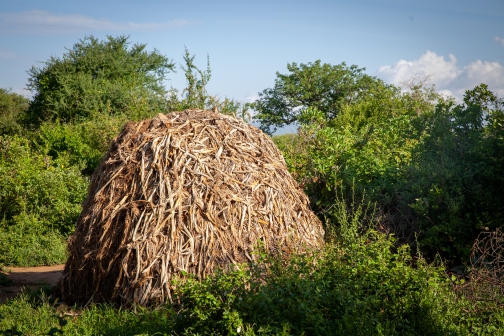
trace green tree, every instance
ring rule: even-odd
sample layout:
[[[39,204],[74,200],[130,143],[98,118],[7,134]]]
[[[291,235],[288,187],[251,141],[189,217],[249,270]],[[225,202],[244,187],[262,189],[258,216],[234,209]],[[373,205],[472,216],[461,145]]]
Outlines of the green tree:
[[[96,114],[138,113],[138,110],[152,110],[164,105],[165,90],[162,83],[168,72],[173,71],[174,65],[170,60],[155,49],[150,52],[146,50],[146,44],[134,44],[131,48],[127,36],[120,36],[116,37],[108,36],[106,40],[101,41],[91,35],[79,41],[61,57],[51,57],[42,68],[32,67],[28,72],[29,76],[28,87],[34,94],[28,112],[27,122],[38,125],[42,121],[54,120],[58,119],[64,122],[70,122],[86,120]]]
[[[260,128],[264,131],[271,134],[279,127],[297,122],[303,124],[302,112],[309,107],[315,108],[323,114],[325,119],[329,121],[337,117],[346,106],[358,103],[370,97],[393,96],[398,96],[400,92],[394,86],[386,84],[378,78],[370,76],[364,73],[365,68],[360,68],[356,65],[348,66],[344,63],[337,65],[323,64],[318,60],[313,63],[303,64],[289,63],[287,67],[290,73],[286,75],[277,72],[274,87],[265,90],[259,94],[259,98],[250,106],[258,112],[254,118],[260,122]]]
[[[25,97],[21,95],[11,92],[8,89],[0,88],[0,135],[13,134],[20,134],[22,131],[22,127],[19,122],[24,113],[27,109],[29,100]]]
[[[504,222],[504,199],[502,191],[504,187],[504,155],[503,126],[504,102],[496,97],[484,83],[471,90],[467,90],[462,104],[457,104],[453,101],[440,102],[434,110],[421,116],[418,124],[424,135],[420,144],[412,153],[414,163],[408,170],[401,188],[404,192],[405,200],[416,213],[422,233],[420,241],[424,249],[433,253],[440,252],[445,257],[452,259],[468,257],[473,241],[482,230],[500,228]]]

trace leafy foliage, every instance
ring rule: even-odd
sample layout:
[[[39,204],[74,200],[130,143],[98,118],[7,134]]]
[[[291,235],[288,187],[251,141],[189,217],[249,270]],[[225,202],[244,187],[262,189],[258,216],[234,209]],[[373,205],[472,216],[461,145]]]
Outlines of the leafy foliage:
[[[363,222],[378,224],[379,220],[370,209],[354,203],[349,205],[341,198],[336,200],[336,210],[341,225],[336,240],[331,242],[322,250],[303,255],[280,258],[272,258],[262,253],[260,263],[226,272],[219,272],[214,276],[201,281],[191,280],[180,285],[179,312],[176,329],[179,333],[198,334],[255,334],[297,335],[310,334],[345,335],[467,335],[476,333],[484,335],[496,334],[504,325],[503,315],[498,307],[489,305],[483,310],[468,309],[473,303],[455,297],[443,266],[428,265],[420,255],[413,258],[408,245],[397,246],[395,240],[375,231],[372,225],[362,232]]]
[[[411,90],[399,96],[393,95],[383,98],[369,97],[351,105],[346,105],[334,119],[328,119],[325,113],[314,107],[305,108],[299,115],[302,125],[296,136],[290,136],[291,145],[280,137],[273,137],[284,154],[290,170],[309,194],[313,207],[319,215],[334,225],[339,225],[334,210],[335,198],[340,187],[346,199],[353,197],[349,191],[355,189],[358,198],[365,196],[368,201],[376,202],[380,212],[389,217],[388,227],[382,228],[388,232],[393,232],[410,244],[420,243],[423,251],[432,257],[437,253],[458,263],[468,258],[470,247],[480,231],[502,227],[504,199],[499,191],[504,187],[501,171],[504,167],[501,152],[504,152],[502,127],[503,103],[483,84],[467,92],[463,105],[442,98],[430,87],[410,83]]]
[[[468,257],[473,241],[481,231],[501,227],[504,222],[504,197],[502,193],[504,182],[502,174],[504,167],[504,144],[502,140],[503,130],[501,122],[504,111],[504,102],[499,100],[484,84],[466,92],[463,104],[456,104],[452,101],[440,102],[433,111],[426,113],[419,118],[418,124],[424,134],[422,141],[412,152],[414,164],[409,168],[404,180],[404,190],[408,192],[407,202],[420,218],[419,224],[423,232],[422,244],[431,251],[442,251],[444,256],[452,258]]]
[[[118,309],[105,305],[92,306],[78,310],[74,307],[55,306],[56,298],[50,299],[45,295],[32,296],[25,294],[0,307],[0,330],[30,334],[43,334],[51,330],[71,334],[89,335],[104,334],[110,335],[165,334],[192,335],[298,335],[309,334],[344,335],[352,334],[373,335],[496,335],[504,326],[504,316],[499,308],[479,312],[469,308],[472,304],[462,298],[457,299],[450,289],[450,281],[445,275],[441,267],[427,265],[422,258],[412,259],[408,246],[403,246],[393,253],[394,240],[370,230],[343,244],[334,241],[321,251],[285,258],[270,258],[263,254],[259,263],[220,272],[203,280],[190,279],[177,285],[178,293],[174,298],[175,304],[148,309],[136,307],[130,310]],[[66,314],[75,316],[67,319]]]
[[[295,122],[302,123],[301,112],[309,107],[314,108],[321,112],[326,120],[331,120],[337,117],[345,106],[358,103],[370,97],[390,96],[398,93],[397,89],[388,85],[375,77],[364,74],[364,68],[359,68],[355,65],[348,67],[344,62],[338,65],[322,64],[320,59],[313,63],[301,64],[291,63],[287,65],[290,74],[286,75],[278,73],[274,88],[269,88],[258,94],[260,98],[251,105],[258,112],[254,118],[260,122],[260,128],[265,132],[270,134],[276,131],[277,127],[288,125]]]
[[[47,155],[37,152],[30,148],[28,140],[15,136],[2,136],[0,140],[0,263],[24,265],[30,264],[35,265],[55,263],[65,260],[64,237],[71,233],[77,218],[81,210],[81,205],[87,190],[88,181],[81,176],[79,166],[69,166],[68,161],[63,158],[54,161]]]
[[[63,160],[53,161],[46,155],[31,150],[26,140],[18,137],[1,137],[0,142],[0,183],[1,187],[0,202],[0,212],[3,222],[8,225],[22,214],[30,214],[35,216],[49,227],[64,234],[69,234],[73,229],[73,225],[80,212],[80,206],[87,190],[87,180],[81,176],[78,167],[72,166],[66,168],[67,162]]]
[[[23,213],[15,218],[14,224],[7,226],[3,222],[0,231],[0,264],[13,265],[23,267],[60,264],[65,262],[67,258],[66,247],[66,237],[55,230],[47,228],[42,221],[35,216]]]
[[[104,41],[100,41],[92,36],[81,40],[65,53],[62,58],[52,57],[46,62],[43,68],[32,67],[28,72],[29,76],[28,88],[34,93],[27,116],[27,121],[34,124],[38,124],[42,121],[59,120],[66,122],[87,120],[95,114],[107,114],[134,113],[142,110],[147,113],[164,105],[164,96],[165,92],[162,82],[169,71],[173,70],[174,64],[156,50],[149,52],[145,50],[146,44],[136,44],[129,48],[128,36],[109,37]]]
[[[35,147],[48,155],[54,160],[67,160],[70,165],[79,167],[84,175],[90,176],[98,166],[103,156],[109,148],[111,142],[117,135],[127,121],[127,116],[123,115],[110,116],[105,115],[101,116],[97,116],[92,119],[78,123],[62,123],[58,120],[55,122],[45,122],[41,124],[39,130],[32,135]]]
[[[6,89],[0,87],[0,136],[5,135],[22,134],[22,127],[20,124],[20,119],[27,108],[29,102],[27,98],[19,94],[13,93]]]
[[[209,95],[206,89],[206,86],[211,78],[210,60],[207,55],[207,67],[205,71],[201,70],[194,64],[195,56],[190,54],[188,49],[186,47],[183,57],[186,66],[181,66],[181,68],[184,72],[187,84],[186,88],[181,91],[182,99],[179,99],[179,91],[173,88],[171,89],[168,101],[169,111],[182,111],[189,108],[202,109],[206,108],[213,98]]]

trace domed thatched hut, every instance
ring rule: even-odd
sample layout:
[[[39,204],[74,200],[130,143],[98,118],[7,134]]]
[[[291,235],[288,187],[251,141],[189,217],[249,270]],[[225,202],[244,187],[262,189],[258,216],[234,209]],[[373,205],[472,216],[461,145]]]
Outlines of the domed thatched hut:
[[[323,242],[323,229],[321,223],[309,208],[307,197],[288,172],[283,157],[271,140],[259,130],[238,119],[209,111],[189,110],[159,116],[151,120],[127,124],[113,143],[103,162],[93,175],[88,195],[74,233],[69,240],[69,257],[59,286],[65,301],[81,303],[111,301],[123,305],[135,303],[142,305],[156,304],[170,298],[170,278],[183,271],[202,277],[212,272],[214,267],[254,260],[252,250],[259,239],[270,253],[299,251],[307,247],[319,247]]]

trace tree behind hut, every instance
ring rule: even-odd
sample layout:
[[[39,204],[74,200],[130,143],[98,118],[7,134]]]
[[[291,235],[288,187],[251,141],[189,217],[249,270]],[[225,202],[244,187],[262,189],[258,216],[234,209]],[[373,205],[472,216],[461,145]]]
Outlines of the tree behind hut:
[[[106,40],[101,41],[92,36],[86,37],[78,42],[61,57],[51,57],[45,62],[43,68],[33,67],[28,71],[29,76],[28,87],[34,94],[27,115],[27,121],[31,124],[37,125],[44,121],[60,120],[64,122],[82,121],[90,118],[96,114],[114,114],[125,113],[132,114],[137,113],[148,114],[149,110],[155,109],[164,104],[165,89],[163,83],[167,73],[174,70],[174,64],[165,56],[155,49],[150,52],[146,50],[146,44],[135,44],[129,48],[129,37],[124,35],[116,37],[108,36]]]

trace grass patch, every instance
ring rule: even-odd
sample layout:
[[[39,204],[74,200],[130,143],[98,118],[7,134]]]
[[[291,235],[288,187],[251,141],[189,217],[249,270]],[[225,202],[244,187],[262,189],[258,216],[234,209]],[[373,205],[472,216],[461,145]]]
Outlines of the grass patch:
[[[54,335],[58,334],[73,335],[167,335],[172,333],[174,320],[172,316],[172,311],[166,307],[155,309],[142,309],[130,310],[116,309],[108,305],[96,305],[80,310],[70,307],[56,305],[56,300],[42,291],[21,294],[7,303],[0,306],[0,330],[3,335]]]

